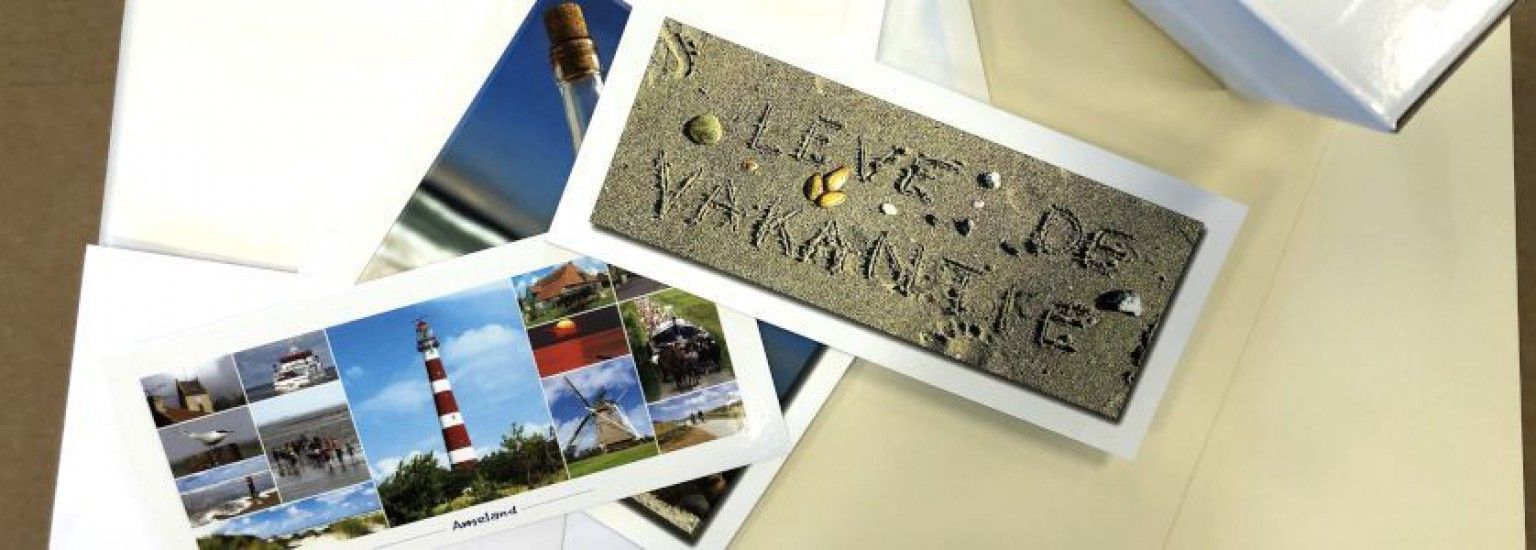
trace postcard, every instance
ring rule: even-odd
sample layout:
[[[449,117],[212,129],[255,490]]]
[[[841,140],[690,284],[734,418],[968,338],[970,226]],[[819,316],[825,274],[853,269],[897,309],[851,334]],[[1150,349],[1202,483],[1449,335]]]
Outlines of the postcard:
[[[560,27],[569,7],[558,0],[538,0],[508,45],[418,186],[383,237],[363,274],[363,279],[376,279],[546,231],[582,138],[581,124],[592,104],[564,101],[576,88],[552,62]],[[632,348],[654,350],[634,355],[641,374],[656,372],[663,382],[645,387],[663,451],[730,429],[732,422],[697,413],[697,409],[714,409],[729,399],[732,382],[728,372],[710,369],[671,376],[678,361],[699,354],[676,345],[673,337],[691,332],[688,326],[666,328],[657,324],[665,311],[687,311],[686,293],[611,265],[619,314],[604,309],[578,315],[572,320],[585,327],[616,327],[622,318]],[[650,508],[620,505],[604,506],[629,523],[609,523],[628,537],[662,543],[729,541],[772,477],[777,466],[755,466],[711,475],[627,500],[651,504]],[[759,324],[767,359],[782,400],[792,386],[803,415],[813,414],[851,358],[780,328]],[[591,46],[598,72],[576,80],[599,82],[615,50],[629,12],[627,4],[609,0],[582,1],[579,12],[586,40],[577,39],[576,50]],[[548,376],[587,360],[540,344],[553,336],[555,326],[543,322],[566,313],[533,309],[524,321],[544,327],[530,332],[541,375]],[[860,10],[818,5],[866,31],[843,36],[846,41],[874,45],[878,15],[866,0]],[[626,342],[611,338],[587,347],[583,353],[602,355]],[[820,375],[800,384],[801,373],[814,363]],[[689,499],[689,507],[674,506],[661,499]],[[655,518],[672,518],[672,523],[654,523]],[[834,28],[847,27],[834,21],[823,25]],[[544,78],[528,78],[529,74],[550,73]],[[653,333],[664,335],[657,339],[638,336]],[[708,510],[695,506],[703,498]]]
[[[718,473],[630,497],[621,502],[589,509],[586,513],[644,548],[723,548],[732,540],[767,489],[788,457],[764,460],[747,467]],[[793,446],[804,433],[852,362],[851,356],[830,348],[794,343],[807,341],[782,329],[765,326],[762,332],[765,341],[790,340],[786,345],[770,345],[770,360],[775,385]],[[699,429],[707,429],[707,423],[695,422],[685,416],[672,428],[685,436]]]
[[[874,63],[830,58],[803,44],[780,40],[719,8],[682,9],[637,2],[551,231],[551,241],[597,257],[624,258],[661,282],[687,281],[705,297],[772,323],[806,334],[969,399],[1122,456],[1133,456],[1244,215],[1241,206],[1119,157]]]
[[[601,262],[529,239],[320,298],[290,303],[154,342],[105,360],[126,450],[147,489],[147,508],[166,537],[206,546],[359,541],[374,546],[424,539],[439,543],[475,537],[783,454],[788,440],[754,321],[685,292],[655,285]]]

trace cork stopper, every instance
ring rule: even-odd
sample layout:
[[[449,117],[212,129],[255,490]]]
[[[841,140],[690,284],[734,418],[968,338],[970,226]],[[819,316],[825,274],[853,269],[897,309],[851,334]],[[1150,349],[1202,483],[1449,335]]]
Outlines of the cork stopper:
[[[544,14],[544,24],[550,40],[550,59],[557,80],[567,82],[598,73],[600,66],[594,43],[589,35],[581,8],[577,3],[568,1],[547,9]]]

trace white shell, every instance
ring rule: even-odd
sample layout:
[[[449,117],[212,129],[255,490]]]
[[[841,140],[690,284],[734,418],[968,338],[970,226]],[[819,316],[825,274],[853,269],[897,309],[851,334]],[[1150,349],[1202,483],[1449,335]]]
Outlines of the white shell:
[[[1140,295],[1130,291],[1122,296],[1120,301],[1115,305],[1118,311],[1129,314],[1136,317],[1140,317],[1143,312],[1143,304]]]

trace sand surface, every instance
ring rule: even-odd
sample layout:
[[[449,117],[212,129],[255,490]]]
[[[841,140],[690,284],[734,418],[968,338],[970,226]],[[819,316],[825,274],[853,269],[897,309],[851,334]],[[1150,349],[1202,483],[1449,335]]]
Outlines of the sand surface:
[[[1199,222],[1039,160],[934,121],[671,20],[660,36],[592,218],[595,225],[744,279],[1108,418],[1119,419],[1160,322],[1205,231]],[[839,202],[808,191],[808,180],[846,166],[851,172]],[[1139,315],[1123,312],[1105,298],[1116,292],[1134,293],[1142,302]],[[719,141],[697,121],[701,116],[719,120]],[[787,327],[814,336],[816,327]],[[998,186],[989,185],[987,174],[997,172]]]

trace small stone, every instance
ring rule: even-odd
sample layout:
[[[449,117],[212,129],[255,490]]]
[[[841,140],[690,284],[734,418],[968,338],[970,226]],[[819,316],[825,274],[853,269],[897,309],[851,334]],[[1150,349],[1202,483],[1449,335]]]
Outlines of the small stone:
[[[973,208],[977,209],[981,209],[985,207],[985,202],[981,199],[975,199],[972,204]]]
[[[1011,243],[1007,241],[1001,241],[1000,246],[1001,250],[1007,254],[1017,256],[1020,252],[1018,248]]]
[[[825,187],[827,191],[840,191],[845,185],[852,173],[848,167],[842,166],[825,175]]]
[[[760,167],[759,163],[753,159],[749,158],[742,161],[741,166],[741,170],[748,172],[756,172]]]
[[[685,126],[685,133],[688,138],[695,143],[703,145],[711,145],[720,141],[723,135],[723,128],[719,119],[714,114],[703,114],[690,119]]]
[[[882,213],[886,215],[895,215],[899,214],[899,209],[894,204],[888,203],[882,203],[879,208]]]
[[[825,208],[832,208],[846,201],[847,197],[845,193],[838,191],[831,191],[823,194],[815,200],[818,207]]]
[[[985,187],[989,189],[996,189],[1001,187],[1001,175],[997,172],[991,171],[985,173],[980,176],[980,183]]]
[[[926,223],[931,226],[938,226],[938,219],[936,215],[930,214],[926,214],[923,218]]]
[[[976,224],[974,220],[970,219],[964,219],[956,222],[955,226],[958,232],[963,236],[967,236],[972,233],[975,229]]]
[[[1116,311],[1136,317],[1140,317],[1144,311],[1142,299],[1137,292],[1126,290],[1116,290],[1101,294],[1096,300],[1096,305],[1099,309],[1107,311]]]

